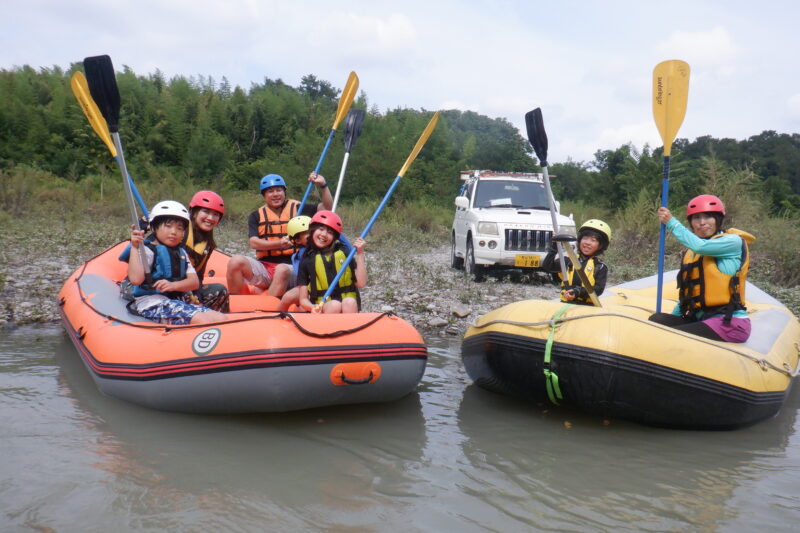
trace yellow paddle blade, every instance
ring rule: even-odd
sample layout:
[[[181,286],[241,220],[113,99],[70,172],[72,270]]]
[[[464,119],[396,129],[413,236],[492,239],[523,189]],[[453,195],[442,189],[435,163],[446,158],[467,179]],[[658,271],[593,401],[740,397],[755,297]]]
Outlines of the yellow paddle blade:
[[[335,120],[332,129],[336,130],[340,122],[347,114],[356,95],[359,85],[359,79],[355,72],[351,71],[339,101]]]
[[[98,107],[92,98],[89,90],[87,81],[83,73],[79,71],[73,74],[70,82],[72,90],[91,126],[100,138],[107,146],[113,157],[117,157],[117,152],[112,140],[107,124]]]
[[[653,112],[655,121],[664,145],[664,156],[669,156],[671,152],[671,146],[682,123],[685,115],[687,105],[690,68],[686,62],[679,60],[669,60],[659,63],[653,70]]]
[[[399,172],[397,177],[402,177],[413,162],[437,125],[439,116],[439,112],[437,110],[434,114],[413,149],[406,161]]]

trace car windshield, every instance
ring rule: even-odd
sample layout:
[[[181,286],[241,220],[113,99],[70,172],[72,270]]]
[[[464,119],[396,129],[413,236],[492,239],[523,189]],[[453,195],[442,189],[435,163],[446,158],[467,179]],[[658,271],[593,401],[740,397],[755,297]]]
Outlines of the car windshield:
[[[545,187],[543,183],[528,181],[514,181],[482,180],[478,182],[474,206],[483,208],[500,207],[533,208],[547,209],[549,205]]]

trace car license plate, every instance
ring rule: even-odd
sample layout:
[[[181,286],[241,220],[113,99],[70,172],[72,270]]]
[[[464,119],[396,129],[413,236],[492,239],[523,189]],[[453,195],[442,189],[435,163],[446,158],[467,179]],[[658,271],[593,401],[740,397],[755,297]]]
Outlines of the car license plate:
[[[530,255],[516,254],[515,257],[515,267],[540,267],[540,257],[537,255]]]

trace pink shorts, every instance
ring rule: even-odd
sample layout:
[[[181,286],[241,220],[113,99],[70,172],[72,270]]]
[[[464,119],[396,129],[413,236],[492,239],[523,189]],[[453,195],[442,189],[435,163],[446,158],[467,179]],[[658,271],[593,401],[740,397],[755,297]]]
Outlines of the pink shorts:
[[[258,260],[251,257],[247,257],[253,276],[250,278],[245,278],[245,281],[249,284],[264,289],[268,288],[274,276],[274,274],[277,264],[275,263],[266,263]]]
[[[715,316],[702,321],[708,326],[726,342],[745,343],[749,337],[751,332],[751,323],[749,318],[741,318],[733,317],[729,324],[725,324],[722,316]]]

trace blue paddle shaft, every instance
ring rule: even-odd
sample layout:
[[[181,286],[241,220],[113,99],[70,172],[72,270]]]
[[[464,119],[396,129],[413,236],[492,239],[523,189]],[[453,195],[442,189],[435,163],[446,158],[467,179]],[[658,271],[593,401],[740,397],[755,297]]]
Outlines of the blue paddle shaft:
[[[322,165],[330,146],[336,131],[335,129],[331,129],[330,133],[319,159],[314,171],[315,174],[319,173]],[[297,212],[298,215],[301,214],[304,207],[311,191],[313,187],[313,182],[309,182]]]
[[[132,181],[128,172],[123,153],[120,136],[117,132],[112,132],[112,138],[118,155],[116,159],[122,175],[123,181],[123,185],[126,195],[127,201],[130,211],[132,224],[137,228],[139,227],[139,222],[135,204],[133,199],[132,186]],[[150,270],[145,254],[143,246],[139,246],[139,254],[145,274],[148,274]]]
[[[661,223],[660,228],[659,244],[658,267],[657,299],[656,302],[656,312],[661,312],[661,305],[663,285],[664,262],[665,250],[666,227],[664,223]],[[661,207],[667,207],[668,203],[669,177],[670,163],[670,156],[664,156],[661,202]]]
[[[139,192],[131,175],[128,173],[128,179],[130,183],[131,190],[138,204],[144,215],[145,219],[149,219],[149,213],[143,200]],[[119,160],[117,156],[113,157],[117,163],[120,164]]]
[[[359,237],[362,239],[366,238],[380,214],[385,207],[401,179],[399,174],[395,179],[366,226],[362,231]],[[352,260],[356,253],[356,248],[352,247],[344,262],[338,271],[333,281],[331,282],[322,299],[322,304],[327,302],[338,283],[345,270]]]

